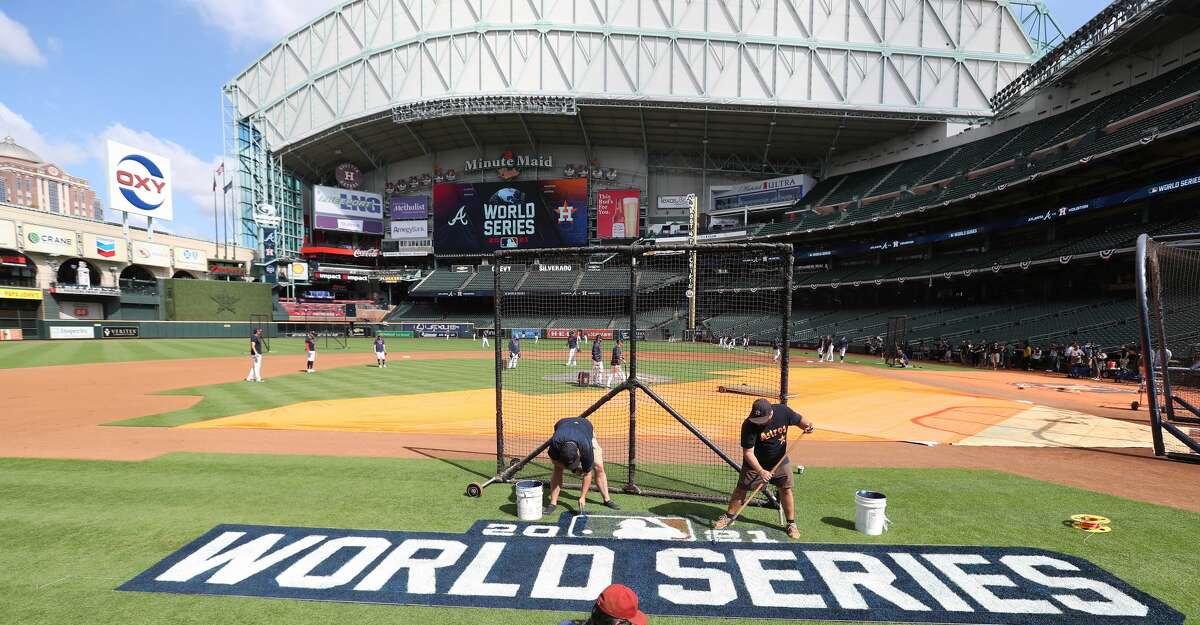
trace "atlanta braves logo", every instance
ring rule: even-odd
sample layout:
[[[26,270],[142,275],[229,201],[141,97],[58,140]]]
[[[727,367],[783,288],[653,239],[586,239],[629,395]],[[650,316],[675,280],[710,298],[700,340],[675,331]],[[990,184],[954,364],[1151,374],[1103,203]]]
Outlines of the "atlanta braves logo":
[[[465,211],[465,206],[460,206],[460,207],[454,217],[449,220],[447,225],[451,226],[458,225],[468,225],[469,223]]]

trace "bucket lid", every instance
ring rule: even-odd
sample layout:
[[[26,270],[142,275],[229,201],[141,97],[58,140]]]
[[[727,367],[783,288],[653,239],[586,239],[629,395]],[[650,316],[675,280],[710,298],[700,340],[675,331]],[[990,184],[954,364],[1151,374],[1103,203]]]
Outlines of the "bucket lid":
[[[865,499],[886,499],[885,495],[879,492],[863,490],[856,491],[856,496]]]
[[[537,488],[542,486],[544,484],[538,480],[523,480],[517,482],[515,486],[519,489]]]

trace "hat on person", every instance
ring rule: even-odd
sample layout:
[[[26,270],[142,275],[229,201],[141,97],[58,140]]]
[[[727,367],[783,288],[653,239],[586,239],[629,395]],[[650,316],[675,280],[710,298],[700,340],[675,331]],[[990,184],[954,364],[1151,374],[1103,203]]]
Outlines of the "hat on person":
[[[647,625],[648,621],[647,615],[638,609],[638,598],[636,593],[628,587],[621,584],[611,584],[602,592],[596,602],[596,606],[606,614],[612,617],[625,620],[635,625]]]
[[[773,408],[771,404],[768,400],[760,398],[755,401],[747,418],[752,424],[759,426],[766,425],[773,413]]]
[[[573,472],[581,470],[582,465],[582,461],[580,452],[577,444],[573,442],[565,442],[558,451],[562,462],[567,469]]]

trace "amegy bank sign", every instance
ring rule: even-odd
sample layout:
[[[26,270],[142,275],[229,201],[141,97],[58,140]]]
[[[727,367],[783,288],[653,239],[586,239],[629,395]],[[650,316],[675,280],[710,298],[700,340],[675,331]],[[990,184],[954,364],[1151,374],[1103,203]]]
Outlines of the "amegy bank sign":
[[[636,590],[643,610],[649,614],[720,618],[1038,625],[1179,625],[1184,615],[1082,558],[1036,549],[1012,547],[804,544],[775,539],[762,530],[704,530],[685,517],[588,515],[564,515],[554,524],[478,521],[466,534],[239,525],[219,525],[121,586],[118,590],[460,607],[487,607],[566,611],[587,611],[602,589],[616,581]]]

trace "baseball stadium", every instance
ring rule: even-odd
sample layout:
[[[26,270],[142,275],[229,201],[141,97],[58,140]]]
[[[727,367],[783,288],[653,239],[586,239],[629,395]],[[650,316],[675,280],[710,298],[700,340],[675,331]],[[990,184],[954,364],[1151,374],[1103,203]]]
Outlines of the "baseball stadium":
[[[983,625],[1177,625],[1200,622],[1200,355],[1200,5],[1196,0],[1115,0],[1072,33],[1063,33],[1044,4],[1022,0],[469,0],[330,0],[331,7],[260,54],[220,90],[224,160],[212,189],[223,189],[215,241],[96,219],[0,200],[0,623],[700,623],[953,623]],[[164,215],[175,180],[156,155],[109,141],[109,210]],[[62,173],[9,138],[0,144],[0,171]]]

